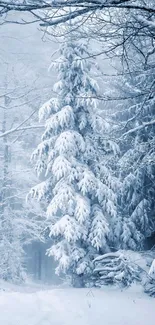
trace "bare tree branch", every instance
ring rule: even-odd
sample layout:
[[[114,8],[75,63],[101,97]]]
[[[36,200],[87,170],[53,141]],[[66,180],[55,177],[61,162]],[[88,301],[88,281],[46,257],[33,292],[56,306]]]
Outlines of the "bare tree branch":
[[[44,125],[29,125],[31,126],[22,127],[14,128],[9,130],[4,133],[0,134],[0,138],[2,138],[11,134],[19,131],[23,131],[33,129],[43,129],[44,127]]]
[[[66,1],[62,0],[55,1],[57,0],[46,1],[40,0],[32,1],[32,3],[28,0],[21,0],[17,2],[15,1],[0,1],[0,14],[3,15],[11,11],[25,12],[29,12],[32,14],[39,10],[44,10],[63,9],[68,8],[72,6],[73,10],[71,14],[69,13],[64,15],[62,12],[62,18],[56,19],[51,19],[43,17],[40,12],[37,16],[40,21],[44,21],[41,25],[47,26],[46,25],[50,26],[55,25],[61,23],[90,12],[94,12],[97,10],[102,10],[111,8],[115,8],[132,10],[136,10],[140,12],[149,13],[155,14],[155,8],[145,4],[142,0],[137,1],[127,0],[70,0]]]
[[[152,120],[152,121],[144,123],[141,125],[139,125],[139,126],[129,130],[123,134],[122,138],[123,136],[123,138],[126,137],[126,136],[136,132],[150,126],[155,125],[155,120]]]

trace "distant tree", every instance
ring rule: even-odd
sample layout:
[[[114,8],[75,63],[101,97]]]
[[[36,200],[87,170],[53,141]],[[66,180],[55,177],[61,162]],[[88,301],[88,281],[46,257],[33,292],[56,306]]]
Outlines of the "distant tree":
[[[32,143],[31,145],[31,140],[36,138],[32,132],[24,138],[25,126],[23,120],[25,117],[25,123],[29,121],[29,115],[33,116],[31,107],[27,106],[29,102],[25,88],[24,89],[24,94],[22,87],[18,87],[13,77],[12,80],[11,68],[6,70],[7,71],[5,80],[1,79],[3,91],[0,100],[1,129],[0,140],[0,197],[0,252],[1,256],[0,269],[0,278],[8,281],[17,282],[25,281],[26,272],[25,265],[25,246],[33,240],[40,240],[43,238],[41,232],[43,228],[39,218],[41,211],[39,205],[26,204],[26,195],[30,187],[35,181],[35,177],[30,167],[29,159]],[[18,110],[22,105],[22,114],[21,119],[18,114]],[[23,130],[21,127],[23,124]]]

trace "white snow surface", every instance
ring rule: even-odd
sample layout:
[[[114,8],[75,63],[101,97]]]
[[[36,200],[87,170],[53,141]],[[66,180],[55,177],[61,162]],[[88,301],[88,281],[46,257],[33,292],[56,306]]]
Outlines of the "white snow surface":
[[[32,288],[10,287],[8,286],[4,291],[0,290],[0,324],[3,325],[147,325],[145,324],[154,325],[155,323],[155,299],[147,296],[137,287],[122,291],[118,288],[90,289],[57,288],[51,288],[47,291],[47,287],[42,288],[36,287]]]

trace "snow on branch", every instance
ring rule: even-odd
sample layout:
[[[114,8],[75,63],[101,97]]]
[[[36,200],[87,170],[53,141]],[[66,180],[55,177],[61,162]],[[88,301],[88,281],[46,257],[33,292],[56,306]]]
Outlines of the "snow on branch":
[[[1,134],[0,133],[0,138],[2,138],[16,132],[28,130],[35,129],[41,129],[39,128],[43,129],[45,127],[42,125],[29,125],[31,126],[22,127],[14,128],[7,131]]]
[[[97,10],[103,10],[109,8],[114,8],[136,10],[149,13],[155,13],[155,9],[149,5],[140,4],[132,1],[133,0],[70,0],[66,1],[62,0],[58,1],[53,0],[45,1],[41,0],[31,1],[27,0],[11,1],[0,1],[0,14],[3,15],[11,11],[25,12],[29,12],[36,17],[38,21],[42,21],[42,26],[56,25],[60,23],[64,23],[70,19],[74,19],[75,17],[79,17],[87,13],[93,12]],[[43,16],[38,10],[44,10],[67,9],[72,6],[73,10],[72,13],[68,12],[68,13],[64,10],[65,14],[62,13],[62,17],[58,18],[51,18]],[[21,20],[21,25],[23,22]],[[31,23],[30,21],[26,23]]]
[[[130,134],[134,133],[145,128],[149,126],[151,126],[155,124],[155,120],[153,120],[148,122],[141,124],[143,125],[139,125],[139,126],[132,129],[131,129],[123,134],[123,137],[125,137]]]
[[[152,262],[148,275],[148,278],[144,286],[144,291],[150,296],[155,297],[155,258]]]
[[[9,130],[1,134],[0,133],[0,138],[2,138],[16,132],[21,131],[32,129],[41,128],[45,127],[42,125],[37,125],[27,126],[23,127],[24,124],[30,120],[33,115],[38,111],[36,110],[34,110],[29,116],[16,127]]]
[[[134,280],[140,281],[140,277],[139,274],[140,272],[139,267],[132,262],[130,260],[122,251],[118,251],[116,252],[108,253],[98,257],[94,260],[94,266],[95,264],[94,273],[95,278],[96,276],[95,286],[100,287],[104,285],[120,284],[122,286],[127,287],[125,286],[130,286],[132,282],[136,281]]]

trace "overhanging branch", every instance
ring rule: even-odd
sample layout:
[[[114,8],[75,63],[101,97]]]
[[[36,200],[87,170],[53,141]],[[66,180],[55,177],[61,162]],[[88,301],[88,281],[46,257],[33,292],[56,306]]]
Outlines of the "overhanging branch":
[[[62,13],[62,18],[56,19],[51,19],[45,22],[45,17],[43,17],[41,13],[37,14],[40,21],[42,21],[42,26],[53,25],[59,24],[69,20],[87,13],[93,12],[97,10],[102,10],[110,8],[115,8],[133,10],[137,10],[143,12],[155,14],[155,8],[145,5],[143,1],[136,2],[131,0],[67,0],[69,1],[61,0],[60,1],[52,0],[46,1],[40,0],[30,3],[30,0],[22,0],[18,2],[6,0],[7,1],[0,1],[0,14],[2,15],[7,13],[11,11],[25,12],[29,12],[34,15],[36,11],[41,10],[46,10],[63,9],[71,7],[73,8],[71,15],[70,13],[63,15]]]

